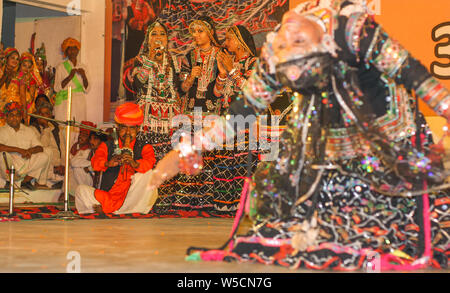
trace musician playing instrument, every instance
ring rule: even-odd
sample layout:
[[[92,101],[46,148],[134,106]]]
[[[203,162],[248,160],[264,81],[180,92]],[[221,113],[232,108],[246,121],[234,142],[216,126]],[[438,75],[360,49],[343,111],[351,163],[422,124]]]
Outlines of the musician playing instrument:
[[[137,104],[131,103],[125,103],[117,108],[115,114],[115,119],[118,129],[118,137],[112,141],[101,143],[91,160],[93,170],[103,172],[102,181],[101,185],[99,189],[85,185],[80,185],[75,192],[75,202],[78,212],[82,214],[98,212],[119,214],[130,213],[141,213],[145,214],[149,212],[157,197],[157,191],[149,193],[144,192],[151,172],[147,172],[152,168],[156,160],[155,159],[153,148],[150,144],[141,143],[136,141],[138,130],[143,121],[143,112]]]

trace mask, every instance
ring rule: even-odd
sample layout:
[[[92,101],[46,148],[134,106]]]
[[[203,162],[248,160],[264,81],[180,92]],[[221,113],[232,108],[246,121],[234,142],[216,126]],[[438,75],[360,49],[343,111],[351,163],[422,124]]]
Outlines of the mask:
[[[328,53],[314,53],[307,56],[288,61],[283,63],[277,64],[276,71],[277,80],[284,86],[290,87],[292,89],[297,91],[308,90],[318,86],[320,82],[324,81],[325,79],[329,77],[329,73],[332,67],[332,56]]]

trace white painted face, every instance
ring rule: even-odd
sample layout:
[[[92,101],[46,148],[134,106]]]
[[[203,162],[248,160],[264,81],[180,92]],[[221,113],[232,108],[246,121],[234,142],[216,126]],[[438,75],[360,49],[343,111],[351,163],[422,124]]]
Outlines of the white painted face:
[[[323,37],[323,31],[318,24],[307,18],[289,10],[283,17],[282,24],[280,30],[277,32],[272,44],[273,50],[278,62],[281,63],[310,54],[319,50],[321,41]]]

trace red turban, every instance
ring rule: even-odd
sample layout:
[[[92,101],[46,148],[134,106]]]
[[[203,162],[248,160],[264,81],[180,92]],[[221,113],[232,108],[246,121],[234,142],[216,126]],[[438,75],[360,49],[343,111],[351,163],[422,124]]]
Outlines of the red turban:
[[[116,109],[114,118],[117,123],[119,124],[123,124],[129,126],[135,126],[140,125],[144,122],[144,117],[142,109],[137,104],[129,102],[128,102],[121,105]]]
[[[96,128],[96,124],[92,123],[94,122],[86,121],[82,121],[81,124],[84,125],[89,126],[95,128]],[[82,128],[80,128],[80,132],[82,132],[90,134],[91,130],[86,129]]]
[[[20,104],[16,102],[11,102],[9,103],[8,103],[4,106],[3,111],[1,116],[4,117],[5,117],[10,113],[16,110],[20,112],[21,114],[23,113],[23,109],[21,105],[22,104]]]

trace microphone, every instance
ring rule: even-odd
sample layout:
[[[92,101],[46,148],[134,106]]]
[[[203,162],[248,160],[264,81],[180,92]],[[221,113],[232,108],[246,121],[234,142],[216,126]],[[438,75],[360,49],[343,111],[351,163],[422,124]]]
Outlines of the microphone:
[[[159,45],[158,46],[155,50],[157,51],[156,54],[157,57],[161,56],[163,54],[162,52],[164,51],[165,47],[162,43],[162,42],[158,40],[154,42],[156,43],[155,44]]]

